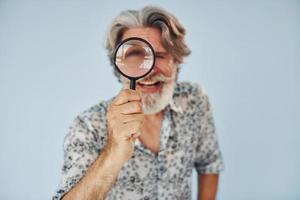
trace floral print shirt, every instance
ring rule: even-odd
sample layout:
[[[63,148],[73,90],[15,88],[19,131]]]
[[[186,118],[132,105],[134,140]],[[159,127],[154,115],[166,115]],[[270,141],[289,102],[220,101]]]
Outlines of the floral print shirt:
[[[199,85],[186,82],[176,83],[172,101],[165,109],[161,130],[160,141],[160,151],[156,154],[149,150],[138,140],[136,140],[133,158],[126,162],[119,173],[116,181],[106,197],[107,200],[133,200],[137,199],[142,200],[152,200],[161,199],[180,200],[191,199],[191,178],[193,167],[200,173],[219,173],[224,167],[221,153],[218,143],[214,123],[212,109],[207,95],[203,88]],[[75,119],[64,139],[64,161],[62,169],[62,177],[60,185],[53,197],[53,200],[61,199],[85,174],[88,168],[99,155],[107,143],[108,135],[106,117],[107,108],[111,100],[107,101],[103,101],[79,114]]]

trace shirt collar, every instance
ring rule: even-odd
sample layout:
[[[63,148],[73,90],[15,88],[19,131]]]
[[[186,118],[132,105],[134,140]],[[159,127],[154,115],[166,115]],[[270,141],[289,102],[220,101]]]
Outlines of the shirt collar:
[[[173,96],[169,104],[168,105],[169,109],[177,113],[178,113],[182,114],[183,112],[182,105],[181,107],[180,101],[180,97],[179,99],[180,93],[180,87],[178,83],[176,82],[174,87]]]
[[[174,112],[181,113],[182,115],[183,112],[182,107],[178,104],[179,103],[175,101],[174,98],[173,98],[169,104],[170,109],[174,111]]]

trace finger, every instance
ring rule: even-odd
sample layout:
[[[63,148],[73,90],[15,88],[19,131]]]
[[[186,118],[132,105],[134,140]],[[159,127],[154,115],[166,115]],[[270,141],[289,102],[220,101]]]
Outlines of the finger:
[[[114,127],[118,129],[119,130],[118,126],[119,127],[122,126],[124,124],[129,123],[135,121],[136,121],[142,124],[140,125],[142,126],[144,122],[144,114],[132,114],[128,115],[124,114],[118,114],[118,116],[115,116],[108,119],[108,126],[109,130],[110,130],[114,129],[111,127]]]
[[[133,134],[132,133],[132,137],[136,139],[137,138],[141,135],[141,132],[138,132]]]
[[[134,121],[138,121],[142,122],[144,119],[144,114],[129,114],[131,115],[122,114],[120,117],[120,121],[123,123],[128,123]]]
[[[119,105],[132,101],[139,101],[141,100],[141,96],[139,92],[134,90],[129,89],[125,89],[121,91],[117,96],[113,102],[114,105]]]
[[[119,135],[127,137],[131,137],[133,133],[134,134],[140,132],[141,126],[141,122],[137,121],[133,121],[128,123],[127,123],[120,126],[119,127],[117,131],[115,133]]]
[[[122,114],[129,114],[142,113],[142,106],[141,102],[137,101],[133,101],[131,102],[127,102],[126,104],[118,105],[120,106],[115,106],[115,109],[118,109],[118,112]]]

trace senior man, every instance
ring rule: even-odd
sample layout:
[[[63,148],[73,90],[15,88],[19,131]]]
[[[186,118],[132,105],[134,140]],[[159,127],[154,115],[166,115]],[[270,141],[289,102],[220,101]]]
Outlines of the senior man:
[[[107,34],[106,46],[109,57],[113,65],[113,54],[116,47],[120,42],[130,37],[139,37],[149,42],[154,49],[156,59],[154,68],[147,76],[137,81],[136,91],[129,89],[129,81],[123,77],[115,70],[116,75],[124,87],[118,95],[108,100],[100,102],[81,113],[76,117],[64,141],[64,159],[61,184],[53,199],[74,200],[118,199],[122,200],[149,199],[161,199],[180,200],[191,199],[191,179],[193,167],[198,171],[198,198],[202,200],[215,199],[217,191],[218,175],[223,168],[223,162],[216,135],[211,107],[206,93],[200,85],[187,82],[176,82],[180,64],[191,53],[184,40],[185,30],[176,17],[161,8],[147,6],[140,10],[127,10],[120,13],[113,21]]]

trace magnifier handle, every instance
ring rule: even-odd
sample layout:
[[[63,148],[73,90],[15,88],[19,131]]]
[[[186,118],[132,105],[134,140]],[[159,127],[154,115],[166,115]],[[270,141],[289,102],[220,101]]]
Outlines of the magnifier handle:
[[[130,82],[130,89],[135,90],[136,88],[136,80],[135,79],[131,79]]]

